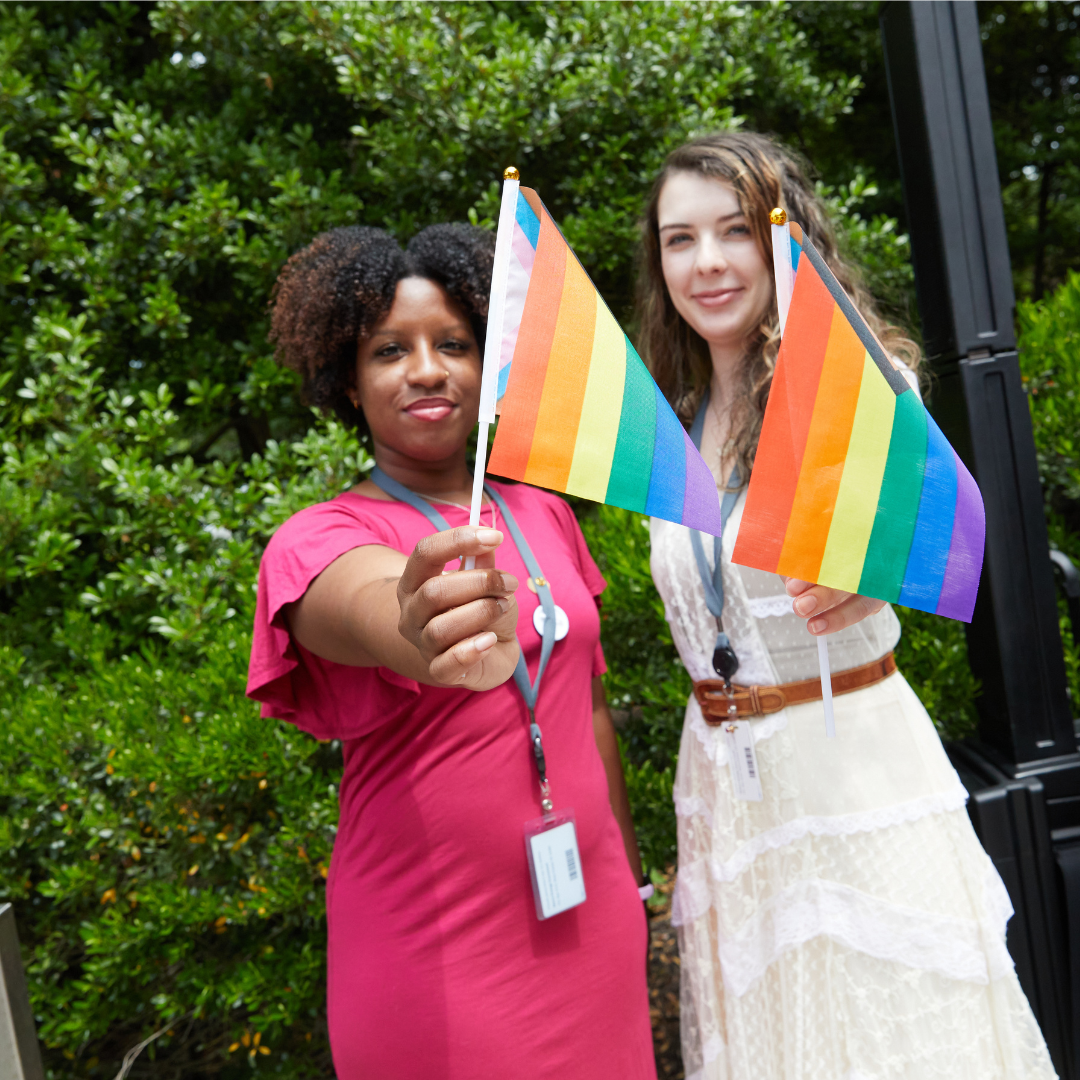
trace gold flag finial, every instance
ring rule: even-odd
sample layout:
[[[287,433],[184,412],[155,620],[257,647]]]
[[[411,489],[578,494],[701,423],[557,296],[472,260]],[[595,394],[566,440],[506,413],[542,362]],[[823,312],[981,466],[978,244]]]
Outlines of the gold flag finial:
[[[504,180],[520,180],[520,174],[517,168],[513,166],[509,166],[504,171]]]
[[[787,215],[785,210],[781,207],[776,207],[770,212],[769,217],[770,222],[774,225],[781,226],[787,223]]]

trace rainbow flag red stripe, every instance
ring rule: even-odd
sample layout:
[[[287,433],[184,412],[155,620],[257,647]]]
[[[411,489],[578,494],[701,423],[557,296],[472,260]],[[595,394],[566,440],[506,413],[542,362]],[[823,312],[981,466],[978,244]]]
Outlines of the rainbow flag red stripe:
[[[499,421],[487,469],[498,475],[670,520],[716,535],[720,534],[720,509],[715,480],[661,392],[534,190],[519,188],[499,352]]]
[[[803,236],[793,292],[733,558],[733,562],[963,620],[971,620],[983,559],[986,519],[979,488],[901,373],[896,369],[813,245]]]

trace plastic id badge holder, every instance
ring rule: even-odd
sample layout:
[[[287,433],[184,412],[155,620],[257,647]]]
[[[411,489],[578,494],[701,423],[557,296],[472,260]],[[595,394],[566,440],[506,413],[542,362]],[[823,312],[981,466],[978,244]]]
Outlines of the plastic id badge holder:
[[[725,722],[722,727],[728,755],[734,792],[737,799],[744,801],[763,801],[763,795],[752,729],[749,721],[741,720],[733,722]]]
[[[576,834],[575,818],[572,810],[561,810],[527,822],[524,827],[527,855],[538,920],[545,920],[581,904],[586,900],[583,874]]]

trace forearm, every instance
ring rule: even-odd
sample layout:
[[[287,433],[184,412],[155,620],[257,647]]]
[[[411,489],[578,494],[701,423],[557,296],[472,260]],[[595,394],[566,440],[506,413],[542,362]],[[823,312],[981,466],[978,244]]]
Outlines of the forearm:
[[[593,681],[592,689],[594,737],[604,766],[608,787],[610,805],[620,829],[629,865],[636,882],[641,883],[643,879],[643,871],[635,833],[618,743],[613,722],[603,689],[601,680],[598,676]]]
[[[494,568],[493,550],[503,539],[499,532],[462,527],[422,539],[408,559],[396,550],[378,545],[362,545],[339,556],[312,581],[303,596],[285,609],[291,633],[304,648],[326,660],[352,666],[383,666],[426,685],[488,690],[510,678],[519,653],[516,638],[517,608],[513,596],[517,579]],[[478,565],[469,571],[445,575],[442,568],[455,557],[473,555]],[[476,534],[490,534],[485,541]]]
[[[358,548],[340,557],[314,581],[303,598],[289,607],[288,618],[292,634],[307,650],[324,659],[340,664],[362,667],[385,666],[409,678],[426,681],[427,667],[418,650],[398,632],[400,613],[397,588],[406,559],[395,552],[369,548]]]

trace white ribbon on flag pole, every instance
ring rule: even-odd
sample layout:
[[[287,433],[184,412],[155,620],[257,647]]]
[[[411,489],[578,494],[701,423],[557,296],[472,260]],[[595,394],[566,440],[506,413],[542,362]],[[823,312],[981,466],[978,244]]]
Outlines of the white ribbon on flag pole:
[[[784,333],[794,286],[795,273],[792,266],[790,227],[786,221],[782,224],[771,224],[774,271],[778,313],[781,337]],[[827,638],[823,635],[817,637],[817,649],[827,738],[835,737],[835,723]]]
[[[774,270],[781,337],[785,330],[787,316],[794,285],[794,276],[791,257],[791,243],[789,226],[786,222],[781,225],[771,224]]]
[[[470,512],[470,525],[478,526],[482,504],[489,424],[495,422],[495,416],[505,301],[519,185],[518,179],[504,179],[493,266],[483,361],[476,454]],[[466,557],[464,569],[473,569],[474,557]]]

